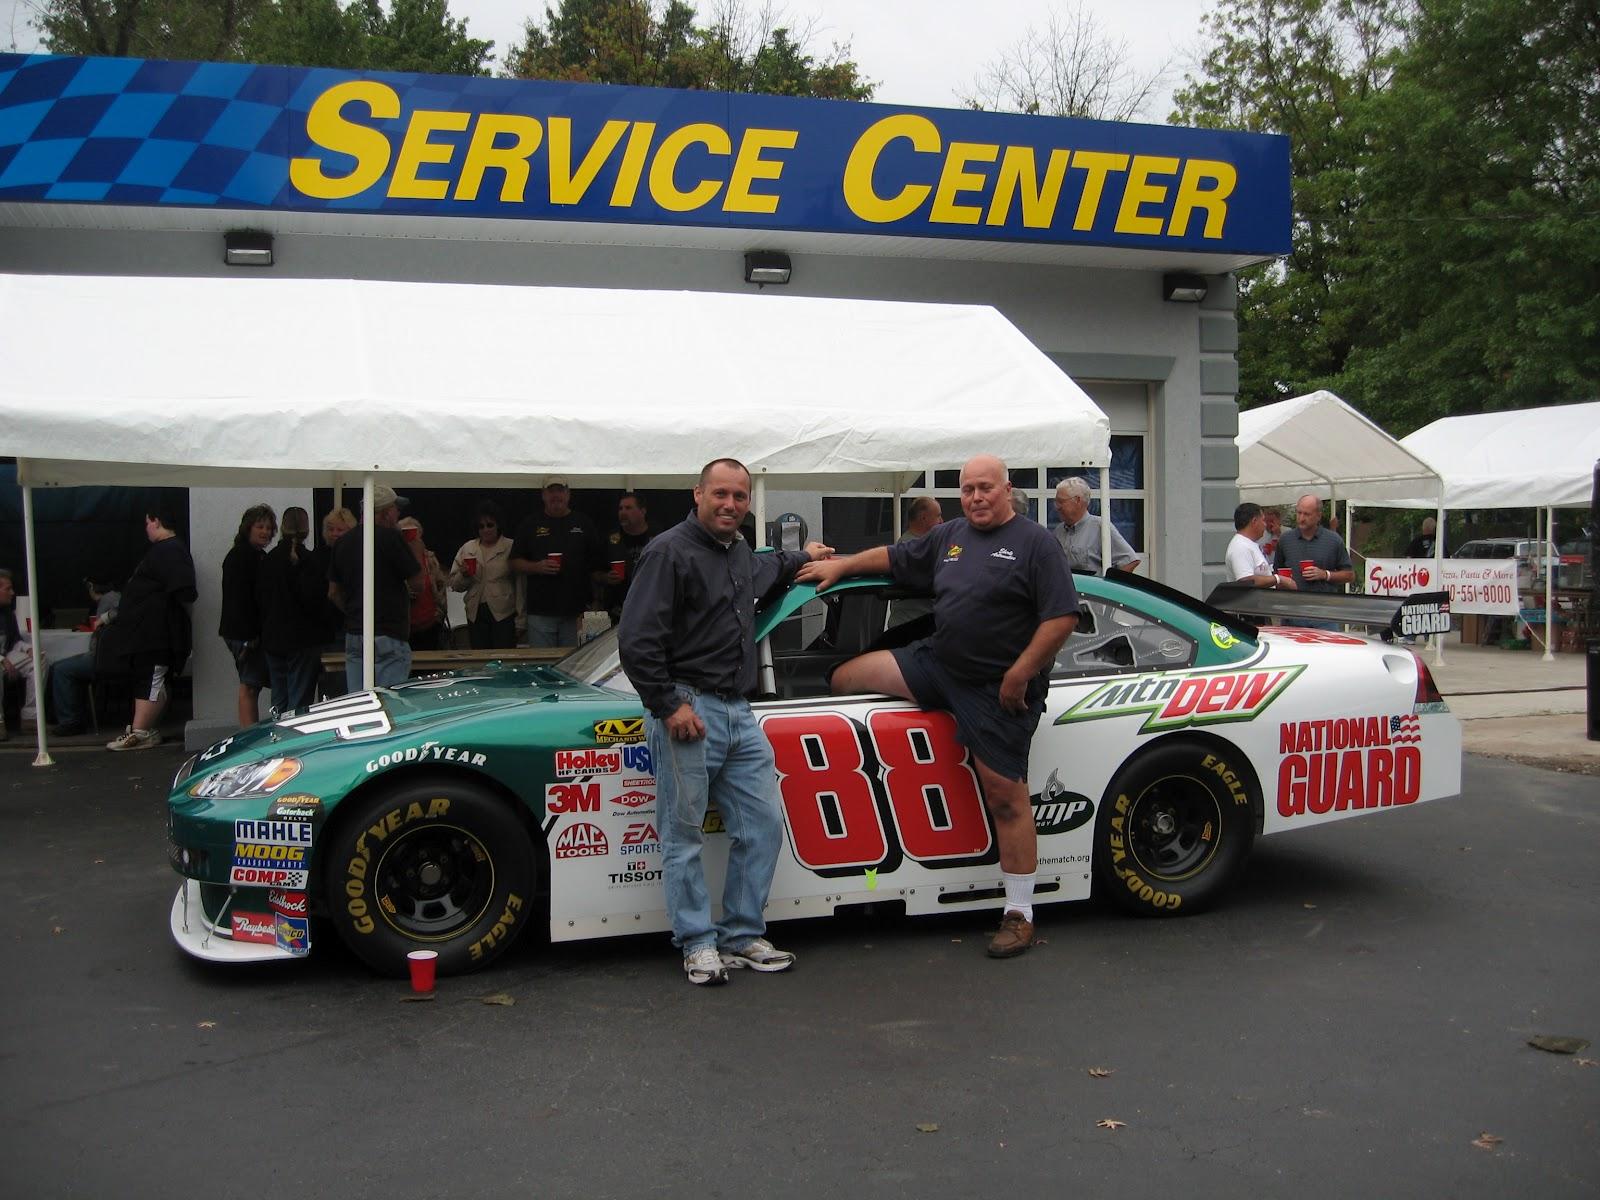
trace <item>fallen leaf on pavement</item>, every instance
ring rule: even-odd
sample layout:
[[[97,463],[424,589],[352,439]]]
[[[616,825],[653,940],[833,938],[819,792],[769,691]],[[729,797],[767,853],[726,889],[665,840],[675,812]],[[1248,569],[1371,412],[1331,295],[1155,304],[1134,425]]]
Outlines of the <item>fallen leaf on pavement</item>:
[[[58,925],[51,928],[52,935],[59,935],[65,932],[64,927]]]
[[[1480,1133],[1479,1137],[1473,1140],[1471,1144],[1482,1149],[1491,1150],[1503,1141],[1503,1138],[1485,1131]]]
[[[436,998],[436,994],[431,992],[421,994],[415,993],[404,995],[400,997],[400,1002],[431,1002]]]
[[[1091,1077],[1100,1078],[1104,1078],[1108,1077],[1113,1073],[1113,1069],[1098,1067],[1093,1067],[1088,1069],[1088,1073]]]
[[[197,1028],[204,1029],[208,1029],[215,1028],[217,1022],[210,1020],[205,1020],[197,1023]]]
[[[1110,1130],[1114,1130],[1122,1128],[1126,1126],[1126,1122],[1117,1119],[1105,1118],[1096,1122],[1096,1127]]]
[[[924,1133],[929,1133],[938,1132],[940,1127],[937,1123],[918,1123],[916,1126],[917,1131]]]
[[[1314,903],[1303,903],[1303,908],[1309,910],[1315,910],[1318,906]]]
[[[1537,1035],[1527,1040],[1529,1045],[1548,1052],[1560,1054],[1575,1054],[1587,1048],[1590,1044],[1589,1040],[1573,1036]]]
[[[501,992],[482,996],[478,999],[485,1005],[512,1006],[515,1004],[515,999],[505,992]]]
[[[1576,1064],[1581,1067],[1589,1067],[1600,1066],[1600,1061],[1583,1057],[1579,1057],[1574,1060]]]

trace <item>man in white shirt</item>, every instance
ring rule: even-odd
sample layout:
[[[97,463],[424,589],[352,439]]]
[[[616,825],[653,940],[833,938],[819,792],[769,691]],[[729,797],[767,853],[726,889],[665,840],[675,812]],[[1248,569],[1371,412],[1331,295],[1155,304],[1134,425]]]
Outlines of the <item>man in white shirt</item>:
[[[1246,501],[1235,509],[1234,523],[1236,531],[1226,552],[1226,562],[1229,578],[1236,582],[1251,582],[1255,587],[1296,589],[1296,584],[1291,574],[1275,575],[1261,548],[1260,539],[1265,529],[1265,517],[1261,506]]]

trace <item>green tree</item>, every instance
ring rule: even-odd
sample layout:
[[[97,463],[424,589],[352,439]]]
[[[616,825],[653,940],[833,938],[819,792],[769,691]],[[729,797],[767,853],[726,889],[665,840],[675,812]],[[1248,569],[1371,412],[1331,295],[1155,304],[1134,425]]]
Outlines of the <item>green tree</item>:
[[[292,65],[476,75],[486,73],[493,43],[468,37],[466,21],[452,18],[446,0],[350,0],[342,6],[337,0],[45,0],[37,20],[47,48],[56,53],[258,62]]]
[[[1240,400],[1245,408],[1326,386],[1340,374],[1355,342],[1364,335],[1369,315],[1344,288],[1360,234],[1358,219],[1366,154],[1358,120],[1362,107],[1387,85],[1392,55],[1403,34],[1404,0],[1222,0],[1205,22],[1209,43],[1199,69],[1175,95],[1174,123],[1285,134],[1289,137],[1293,198],[1292,250],[1287,258],[1239,274]]]
[[[1362,125],[1371,151],[1363,174],[1363,232],[1352,274],[1355,297],[1372,318],[1350,356],[1340,384],[1395,426],[1410,430],[1442,415],[1592,399],[1600,392],[1600,11],[1591,0],[1423,0],[1390,85],[1369,107]]]
[[[504,74],[515,77],[869,100],[874,89],[849,57],[849,46],[836,45],[821,58],[805,49],[808,36],[774,24],[769,9],[753,18],[739,0],[721,0],[707,25],[698,25],[696,8],[680,0],[562,0],[555,9],[547,7],[542,22],[527,21],[523,40],[504,57]]]

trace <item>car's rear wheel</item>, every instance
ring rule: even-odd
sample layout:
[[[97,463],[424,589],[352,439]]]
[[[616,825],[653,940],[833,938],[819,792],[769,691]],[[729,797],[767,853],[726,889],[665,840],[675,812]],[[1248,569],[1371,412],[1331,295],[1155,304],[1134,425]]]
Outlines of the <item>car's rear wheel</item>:
[[[322,879],[330,916],[342,940],[368,965],[385,974],[405,975],[410,950],[436,950],[439,974],[457,974],[483,967],[504,952],[533,919],[537,870],[531,839],[507,802],[484,786],[448,776],[414,778],[363,796],[341,818],[322,854]]]
[[[1124,766],[1113,781],[1097,819],[1093,867],[1101,888],[1123,907],[1140,915],[1175,915],[1195,911],[1212,902],[1232,881],[1248,854],[1255,834],[1254,777],[1238,750],[1216,743],[1170,738],[1155,745]]]

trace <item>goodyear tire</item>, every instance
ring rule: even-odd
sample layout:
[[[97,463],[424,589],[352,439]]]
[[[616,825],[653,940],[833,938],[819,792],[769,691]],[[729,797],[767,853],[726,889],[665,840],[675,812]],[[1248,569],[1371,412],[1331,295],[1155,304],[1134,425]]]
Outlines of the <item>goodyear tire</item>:
[[[469,780],[416,778],[366,795],[339,822],[323,854],[322,881],[331,919],[341,938],[359,958],[380,973],[406,975],[408,951],[437,950],[439,974],[457,974],[478,969],[502,954],[533,919],[537,870],[529,836],[506,801]]]
[[[1255,780],[1240,751],[1217,743],[1167,738],[1126,764],[1114,779],[1097,818],[1093,865],[1099,888],[1126,909],[1140,915],[1171,916],[1199,910],[1213,901],[1231,882],[1247,856],[1255,834]]]

